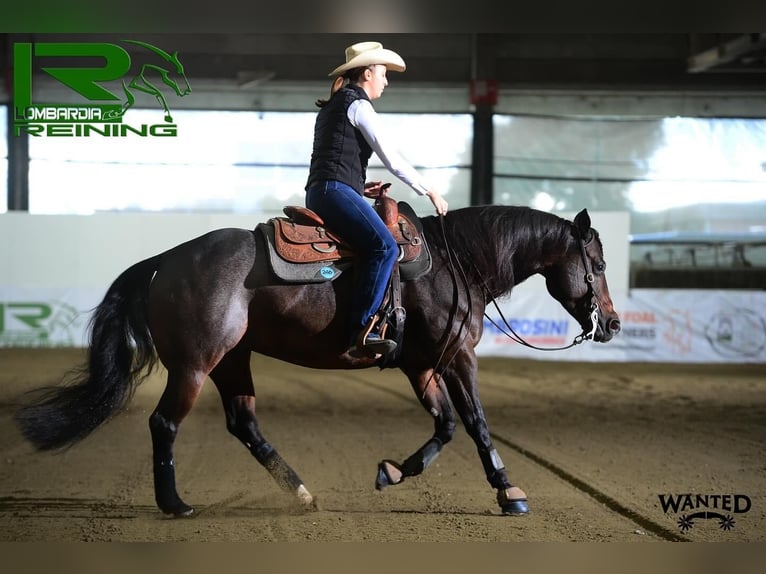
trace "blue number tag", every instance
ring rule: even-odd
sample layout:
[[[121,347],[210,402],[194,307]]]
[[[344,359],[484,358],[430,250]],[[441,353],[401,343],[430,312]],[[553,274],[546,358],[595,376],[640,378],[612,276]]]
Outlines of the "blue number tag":
[[[320,275],[324,278],[329,280],[333,278],[335,276],[335,272],[332,268],[328,267],[322,267],[320,270]]]

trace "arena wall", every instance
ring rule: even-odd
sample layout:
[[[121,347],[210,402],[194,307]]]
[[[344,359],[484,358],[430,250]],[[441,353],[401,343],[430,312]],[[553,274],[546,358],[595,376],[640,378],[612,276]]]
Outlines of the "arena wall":
[[[251,228],[268,217],[249,215],[142,213],[102,213],[88,216],[66,215],[39,215],[11,212],[0,217],[0,347],[61,346],[85,346],[88,315],[120,272],[134,263],[211,230],[224,227]],[[597,212],[590,215],[603,241],[611,294],[622,321],[622,333],[607,344],[584,343],[564,351],[548,352],[524,347],[508,338],[499,313],[491,305],[485,318],[485,334],[477,350],[480,355],[526,357],[544,360],[679,362],[766,362],[766,292],[698,289],[665,290],[649,289],[629,289],[629,214],[621,212]],[[516,332],[532,345],[543,347],[567,346],[582,330],[548,294],[541,276],[533,277],[517,287],[511,296],[498,301],[499,309]],[[575,213],[560,214],[571,219]]]

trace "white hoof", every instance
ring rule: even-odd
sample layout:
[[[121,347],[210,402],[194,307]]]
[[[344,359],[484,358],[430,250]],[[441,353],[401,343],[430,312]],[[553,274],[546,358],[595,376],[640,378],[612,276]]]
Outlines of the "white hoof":
[[[308,491],[302,483],[295,492],[298,499],[301,504],[307,507],[311,507],[314,501],[313,497]]]

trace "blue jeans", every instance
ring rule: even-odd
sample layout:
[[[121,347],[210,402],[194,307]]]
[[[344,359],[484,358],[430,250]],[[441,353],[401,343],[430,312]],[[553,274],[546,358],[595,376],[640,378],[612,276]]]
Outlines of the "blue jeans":
[[[358,282],[353,291],[350,316],[352,336],[365,326],[372,315],[379,309],[385,294],[386,287],[398,255],[397,243],[369,202],[349,186],[338,181],[329,180],[315,184],[306,191],[306,207],[317,213],[324,220],[327,227],[348,242],[360,256],[358,263]]]

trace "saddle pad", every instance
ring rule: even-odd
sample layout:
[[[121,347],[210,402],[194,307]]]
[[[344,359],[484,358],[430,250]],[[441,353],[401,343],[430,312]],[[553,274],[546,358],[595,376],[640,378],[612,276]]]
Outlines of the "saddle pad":
[[[277,253],[275,245],[275,232],[274,225],[270,223],[260,223],[256,228],[263,234],[268,251],[268,258],[271,269],[275,276],[287,283],[320,283],[334,280],[351,267],[353,262],[350,258],[342,260],[296,263],[285,260]]]

